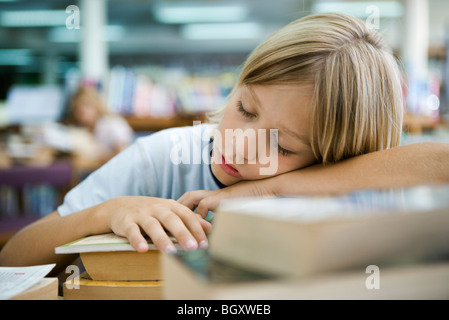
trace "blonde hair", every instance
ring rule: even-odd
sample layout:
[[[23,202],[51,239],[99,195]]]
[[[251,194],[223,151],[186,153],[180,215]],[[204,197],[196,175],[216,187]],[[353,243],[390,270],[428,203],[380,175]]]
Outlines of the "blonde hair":
[[[395,59],[379,34],[367,27],[363,21],[347,15],[330,13],[312,15],[294,21],[272,35],[262,43],[250,54],[243,67],[237,82],[230,96],[241,86],[284,84],[288,83],[311,84],[313,88],[312,110],[311,146],[316,158],[324,163],[337,161],[362,154],[385,149],[399,145],[402,128],[403,105],[401,74]],[[224,107],[210,117],[212,123],[220,120]]]

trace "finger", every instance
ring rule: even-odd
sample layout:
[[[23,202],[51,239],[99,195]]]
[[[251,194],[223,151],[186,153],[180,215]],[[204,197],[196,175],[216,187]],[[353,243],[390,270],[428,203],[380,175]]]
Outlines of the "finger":
[[[218,197],[211,196],[206,198],[205,198],[200,201],[197,207],[196,213],[200,215],[205,218],[210,210],[214,210],[217,207],[220,200]]]
[[[194,213],[186,207],[182,205],[177,205],[173,210],[181,219],[190,232],[196,240],[200,248],[204,249],[208,247],[208,243],[206,235],[205,228],[210,229],[207,225],[208,222],[203,219],[206,223],[202,223],[197,217],[203,218],[202,217]]]
[[[175,246],[158,220],[152,217],[147,217],[138,223],[140,226],[151,239],[155,246],[162,251],[169,253],[175,253],[177,250]]]
[[[192,234],[179,216],[171,210],[160,210],[156,217],[160,222],[164,228],[172,234],[177,240],[180,246],[185,250],[194,250],[198,248],[198,242]]]
[[[178,200],[178,202],[189,208],[190,210],[194,210],[198,204],[201,200],[209,195],[211,191],[205,190],[198,190],[196,191],[190,191],[183,194]]]
[[[207,234],[211,231],[212,227],[211,223],[200,216],[201,215],[196,214],[195,216],[199,221],[201,226],[206,234]]]
[[[140,229],[138,225],[134,223],[130,223],[125,232],[125,236],[128,240],[133,248],[137,251],[140,252],[144,252],[148,251],[149,247],[147,242],[146,240],[140,231]]]

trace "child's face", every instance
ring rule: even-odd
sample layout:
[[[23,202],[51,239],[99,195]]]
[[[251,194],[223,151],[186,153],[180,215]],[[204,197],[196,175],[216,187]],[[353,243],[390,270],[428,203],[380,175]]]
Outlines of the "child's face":
[[[94,126],[99,115],[96,107],[94,103],[91,101],[87,99],[83,99],[81,98],[74,103],[74,116],[76,120],[80,124],[84,126],[90,127]]]
[[[231,185],[243,180],[253,180],[266,178],[308,166],[316,162],[310,143],[310,115],[312,95],[312,86],[289,84],[287,85],[251,86],[251,90],[248,86],[239,87],[227,105],[222,119],[218,127],[218,134],[221,139],[214,138],[212,169],[215,176],[225,185]],[[274,142],[270,137],[276,137],[275,133],[271,129],[277,129],[277,137]]]

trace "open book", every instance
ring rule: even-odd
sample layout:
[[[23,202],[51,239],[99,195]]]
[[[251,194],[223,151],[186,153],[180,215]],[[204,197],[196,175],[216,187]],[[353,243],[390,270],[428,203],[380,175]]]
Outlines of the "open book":
[[[50,264],[48,265],[44,265],[25,267],[0,267],[0,300],[4,300],[8,299],[15,300],[56,300],[58,296],[58,278],[44,278],[55,266],[55,264]]]

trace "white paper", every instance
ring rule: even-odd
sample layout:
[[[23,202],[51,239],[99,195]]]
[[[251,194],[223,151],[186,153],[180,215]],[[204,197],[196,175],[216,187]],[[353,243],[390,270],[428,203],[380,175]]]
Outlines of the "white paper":
[[[0,300],[6,300],[15,296],[25,291],[30,288],[36,284],[48,274],[55,266],[55,264],[50,264],[46,265],[43,265],[27,267],[0,267]]]

